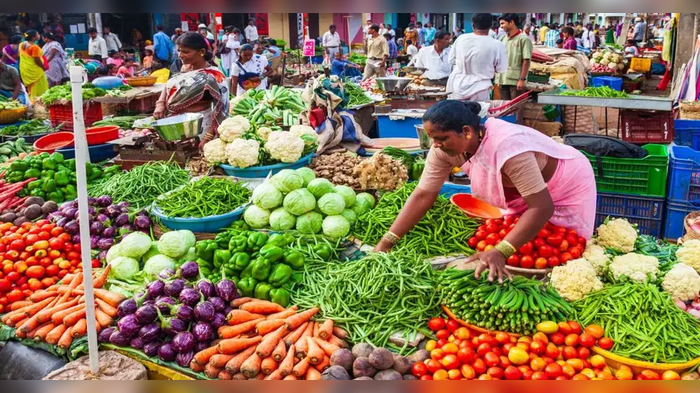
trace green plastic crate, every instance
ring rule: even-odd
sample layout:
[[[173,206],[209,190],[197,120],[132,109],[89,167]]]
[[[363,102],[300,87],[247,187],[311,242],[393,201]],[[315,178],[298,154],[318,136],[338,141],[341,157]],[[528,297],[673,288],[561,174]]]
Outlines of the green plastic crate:
[[[597,191],[599,192],[660,197],[666,197],[666,190],[669,154],[667,146],[658,144],[648,144],[641,147],[648,151],[649,155],[641,159],[629,159],[623,158],[601,157],[602,165],[602,174],[599,173],[598,162],[595,156],[582,152],[590,160],[596,177]]]

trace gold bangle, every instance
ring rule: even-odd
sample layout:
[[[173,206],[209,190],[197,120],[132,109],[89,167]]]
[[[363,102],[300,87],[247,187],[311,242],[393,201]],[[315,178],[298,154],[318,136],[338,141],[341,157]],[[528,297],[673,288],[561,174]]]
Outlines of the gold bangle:
[[[495,249],[502,253],[506,259],[515,254],[516,250],[515,247],[511,245],[508,241],[504,240],[500,241],[495,247]]]
[[[383,236],[383,239],[389,242],[390,244],[394,245],[401,239],[397,235],[390,231],[386,231],[388,232]]]

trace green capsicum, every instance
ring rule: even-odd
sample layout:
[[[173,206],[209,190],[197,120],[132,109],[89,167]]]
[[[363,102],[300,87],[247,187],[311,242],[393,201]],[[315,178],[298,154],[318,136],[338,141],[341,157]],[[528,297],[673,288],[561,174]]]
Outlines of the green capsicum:
[[[247,246],[247,239],[245,236],[239,235],[240,236],[235,236],[231,238],[228,244],[228,248],[231,252],[235,253],[239,252],[243,252],[246,250]]]
[[[252,277],[252,274],[253,262],[249,263],[247,267],[241,272],[240,277],[241,279],[245,278]]]
[[[60,190],[56,189],[53,191],[48,193],[47,196],[48,200],[55,201],[53,202],[59,203],[63,202],[65,200],[63,194]]]
[[[263,258],[259,258],[252,262],[252,272],[251,270],[252,277],[259,281],[266,280],[270,274],[271,269],[271,265],[269,261]]]
[[[53,170],[42,170],[41,173],[41,178],[44,179],[51,179],[53,180],[55,173],[55,171]]]
[[[290,294],[286,289],[282,288],[274,288],[269,292],[271,301],[285,308],[289,305],[290,301]]]
[[[245,231],[251,230],[250,229],[250,228],[243,220],[239,220],[234,222],[229,226],[229,228],[234,229],[239,229]]]
[[[69,160],[65,160],[63,164],[67,167],[73,171],[74,171],[76,167],[76,163],[75,159],[67,159]]]
[[[88,180],[93,180],[97,179],[101,177],[103,173],[102,170],[95,166],[94,165],[88,174]]]
[[[247,239],[247,245],[248,249],[256,251],[263,247],[266,243],[269,237],[266,233],[254,232],[249,235]]]
[[[61,164],[64,162],[64,158],[62,154],[57,152],[54,152],[54,153],[50,155],[50,159],[54,161],[57,164]]]
[[[207,261],[213,261],[214,258],[214,254],[218,247],[214,240],[204,240],[202,241],[198,241],[195,246],[195,250],[197,258]]]
[[[29,165],[24,161],[23,161],[18,160],[11,163],[10,166],[11,171],[21,172],[25,172],[29,167]]]
[[[213,265],[215,268],[219,268],[225,264],[230,260],[231,256],[231,252],[228,250],[221,250],[217,249],[214,253]]]
[[[54,161],[50,158],[46,158],[42,160],[42,168],[45,170],[54,170],[56,167],[56,162]]]
[[[332,251],[330,247],[326,244],[318,244],[312,248],[315,254],[325,261],[329,261],[332,255]]]
[[[243,278],[238,282],[237,287],[241,292],[242,296],[246,297],[250,297],[254,295],[255,287],[256,289],[257,282],[254,278],[250,277]]]
[[[77,198],[77,191],[73,185],[71,184],[67,184],[69,185],[66,185],[63,192],[64,192],[64,196],[66,197],[66,200],[73,200]]]
[[[229,261],[229,265],[233,267],[236,270],[241,271],[246,269],[250,263],[250,257],[247,253],[243,252],[238,252],[232,255]]]
[[[287,265],[283,264],[276,264],[270,274],[268,281],[272,286],[276,287],[280,287],[286,283],[291,278],[292,272],[292,268]]]
[[[303,268],[305,260],[303,254],[295,250],[286,250],[284,257],[284,263],[290,266],[294,270],[300,270]]]
[[[255,286],[254,293],[254,297],[258,299],[265,300],[270,300],[270,292],[272,288],[269,284],[265,283],[259,283]]]
[[[54,180],[52,179],[45,179],[41,189],[44,192],[48,193],[53,192],[56,188],[56,184]]]
[[[283,258],[284,254],[284,250],[278,246],[272,245],[265,245],[260,249],[259,254],[261,257],[265,258],[271,262],[275,262]]]
[[[411,168],[410,175],[410,179],[415,181],[419,180],[425,167],[425,162],[421,159],[417,159],[413,164]]]
[[[64,186],[68,185],[70,182],[69,175],[67,172],[59,171],[54,174],[54,179],[56,183],[56,185],[61,187]]]
[[[27,189],[30,191],[31,191],[37,188],[41,188],[42,184],[43,186],[43,181],[41,180],[36,180],[31,182],[27,185]]]
[[[41,197],[42,199],[46,199],[46,193],[41,190],[43,189],[37,188],[36,188],[30,192],[30,195],[33,196]]]
[[[270,246],[275,246],[284,247],[288,245],[284,235],[282,234],[275,233],[270,236],[266,244],[265,243],[265,247]]]
[[[41,175],[41,171],[35,168],[30,168],[25,171],[23,176],[24,176],[25,179],[35,178],[39,178]]]

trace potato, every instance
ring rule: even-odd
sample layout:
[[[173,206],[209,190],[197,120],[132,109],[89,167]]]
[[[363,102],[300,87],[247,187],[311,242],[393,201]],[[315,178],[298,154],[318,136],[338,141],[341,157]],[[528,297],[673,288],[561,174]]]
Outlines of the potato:
[[[372,352],[369,357],[369,361],[372,366],[378,370],[386,370],[392,367],[394,362],[393,355],[390,351],[385,348],[375,348]]]
[[[408,373],[411,368],[412,364],[406,357],[397,355],[394,355],[393,359],[393,363],[394,363],[392,368],[396,371],[401,374],[405,374]]]
[[[346,369],[340,366],[331,366],[322,373],[321,380],[350,380],[350,377]]]
[[[396,371],[391,369],[387,369],[379,372],[375,375],[374,380],[379,381],[397,380],[401,380],[403,379],[401,374]]]
[[[377,370],[371,365],[367,357],[357,357],[353,363],[353,376],[357,378],[358,377],[372,377],[376,374]]]
[[[697,372],[690,372],[682,375],[682,380],[700,380],[700,374]]]
[[[339,366],[343,368],[348,372],[352,371],[353,366],[354,358],[350,350],[342,348],[333,352],[332,357],[331,355],[330,362],[331,366]]]
[[[407,358],[411,363],[415,363],[422,362],[430,358],[430,354],[427,350],[423,349],[422,349],[407,357]]]
[[[354,381],[363,381],[367,380],[368,381],[372,381],[373,379],[369,377],[357,377],[359,378],[355,378]]]
[[[363,343],[359,343],[352,348],[352,355],[356,358],[365,357],[369,357],[369,356],[374,349],[374,348],[371,344]]]
[[[402,376],[403,380],[418,380],[418,378],[411,374],[405,374]]]

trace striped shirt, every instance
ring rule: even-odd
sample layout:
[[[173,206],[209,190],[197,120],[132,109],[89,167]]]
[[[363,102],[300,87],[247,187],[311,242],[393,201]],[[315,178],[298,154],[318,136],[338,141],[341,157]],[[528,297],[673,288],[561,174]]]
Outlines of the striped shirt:
[[[559,31],[554,29],[550,29],[546,34],[545,45],[548,47],[556,48],[557,46],[557,42],[560,38],[560,33]]]

